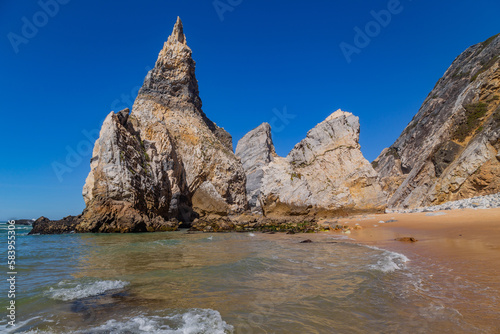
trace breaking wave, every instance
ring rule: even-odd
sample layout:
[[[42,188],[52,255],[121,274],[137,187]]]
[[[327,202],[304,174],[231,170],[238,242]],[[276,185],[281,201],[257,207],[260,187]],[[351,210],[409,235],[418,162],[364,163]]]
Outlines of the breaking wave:
[[[211,309],[192,309],[184,313],[168,316],[153,316],[139,315],[118,320],[113,319],[94,327],[76,330],[70,330],[64,333],[87,334],[120,334],[124,333],[133,334],[141,334],[145,333],[160,334],[228,334],[234,332],[234,328],[223,320],[219,312]],[[60,333],[49,331],[33,329],[23,332],[25,334],[45,334]]]
[[[404,254],[386,250],[373,246],[362,245],[365,247],[382,252],[382,254],[377,256],[377,263],[370,266],[371,269],[378,270],[386,273],[391,272],[398,270],[404,269],[406,263],[410,261]]]
[[[102,294],[109,290],[122,289],[130,283],[118,280],[108,280],[104,281],[96,281],[85,283],[80,283],[63,281],[58,283],[58,288],[51,288],[47,293],[49,297],[53,299],[65,301],[69,301],[88,297],[95,296]]]
[[[185,333],[196,334],[206,333],[207,334],[224,334],[233,332],[233,327],[225,322],[218,311],[207,309],[193,309],[185,313],[172,316],[163,317],[157,316],[138,316],[123,320],[109,320],[104,324],[92,329],[92,333],[108,333],[112,334],[125,333],[135,333],[181,334]]]

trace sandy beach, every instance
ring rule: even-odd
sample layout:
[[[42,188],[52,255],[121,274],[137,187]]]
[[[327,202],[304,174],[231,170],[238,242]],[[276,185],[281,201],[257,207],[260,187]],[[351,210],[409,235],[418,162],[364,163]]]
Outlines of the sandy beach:
[[[443,211],[426,213],[396,213],[372,215],[355,216],[343,219],[339,219],[339,223],[344,224],[352,228],[351,237],[359,242],[387,247],[434,258],[438,260],[467,262],[469,266],[480,266],[482,271],[490,269],[497,273],[500,266],[500,208],[495,209],[475,210],[471,209]],[[394,239],[403,237],[412,237],[418,240],[417,242],[399,242]],[[355,229],[356,224],[362,226],[361,230]]]
[[[352,228],[349,237],[357,242],[402,253],[410,259],[408,266],[422,265],[433,269],[432,280],[436,286],[452,284],[458,289],[467,285],[470,295],[460,300],[453,299],[453,291],[450,292],[454,306],[462,316],[471,320],[480,314],[491,320],[491,324],[500,334],[500,321],[497,316],[500,312],[500,235],[500,208],[479,210],[469,209],[424,213],[361,215],[338,220],[339,224],[344,224]],[[413,242],[402,242],[394,239],[412,237],[419,241]],[[355,228],[358,224],[362,229]]]

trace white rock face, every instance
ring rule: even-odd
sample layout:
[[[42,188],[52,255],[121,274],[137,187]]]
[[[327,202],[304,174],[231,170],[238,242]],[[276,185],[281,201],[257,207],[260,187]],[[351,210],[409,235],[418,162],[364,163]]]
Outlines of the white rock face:
[[[359,145],[359,119],[350,113],[339,110],[308,132],[307,136],[293,148],[286,158],[273,156],[274,148],[267,145],[270,141],[270,131],[260,127],[251,131],[237,145],[242,148],[237,153],[241,157],[248,179],[254,175],[263,175],[261,180],[250,187],[249,197],[258,194],[264,204],[266,213],[295,214],[336,211],[340,209],[353,210],[383,210],[386,199],[377,180],[377,174],[361,153]],[[245,152],[253,152],[252,148],[261,153],[254,155]],[[255,201],[250,204],[257,206],[260,201]],[[260,189],[254,189],[260,183]],[[262,159],[269,156],[273,159]]]
[[[248,133],[238,142],[235,153],[241,160],[247,178],[246,185],[246,189],[249,205],[252,209],[260,207],[259,199],[260,193],[260,189],[262,185],[262,180],[264,176],[263,167],[273,161],[276,156],[271,136],[271,128],[268,123],[264,123]]]
[[[115,114],[111,112],[104,121],[101,129],[99,138],[95,143],[91,165],[91,169],[83,189],[83,196],[87,206],[91,206],[94,200],[104,198],[108,201],[128,201],[137,206],[143,205],[145,210],[151,210],[159,215],[168,213],[169,202],[171,198],[168,175],[165,170],[170,161],[157,159],[153,160],[149,159],[150,156],[156,157],[156,148],[152,145],[147,145],[147,149],[124,125],[126,120],[122,116],[128,117],[128,108],[123,113]]]
[[[91,162],[91,169],[83,189],[83,195],[87,206],[80,219],[75,231],[82,232],[135,232],[176,229],[178,224],[168,222],[170,204],[172,195],[168,173],[168,166],[173,164],[170,158],[160,159],[154,143],[141,141],[127,124],[129,110],[127,109],[116,114],[112,112],[106,117],[100,132],[100,136],[95,145]]]

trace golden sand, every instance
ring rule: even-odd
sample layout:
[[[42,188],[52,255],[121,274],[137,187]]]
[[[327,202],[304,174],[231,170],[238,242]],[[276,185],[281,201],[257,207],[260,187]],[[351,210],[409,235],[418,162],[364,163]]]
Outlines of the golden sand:
[[[459,259],[471,266],[476,267],[480,265],[481,270],[487,269],[483,265],[495,270],[500,270],[500,208],[494,209],[476,210],[470,209],[443,211],[430,213],[390,214],[384,214],[350,217],[346,219],[340,219],[339,223],[352,227],[358,224],[363,228],[359,230],[353,229],[351,237],[359,242],[390,247],[425,256],[431,256],[436,259],[447,261],[454,259]],[[415,237],[419,242],[403,244],[394,240],[402,237]],[[396,222],[386,222],[393,220]]]
[[[447,272],[447,276],[437,274],[432,277],[435,285],[448,286],[449,294],[453,295],[453,286],[473,285],[469,292],[456,299],[453,306],[469,321],[480,319],[490,321],[493,328],[497,328],[500,334],[500,208],[479,210],[470,209],[443,211],[436,213],[387,214],[361,215],[338,220],[339,224],[350,226],[351,230],[349,237],[360,243],[366,244],[402,253],[410,259],[409,266],[416,265],[430,265],[438,267]],[[402,242],[394,239],[409,237],[419,240],[415,242]],[[362,229],[354,229],[357,224]],[[478,290],[486,292],[478,295]],[[450,276],[452,280],[450,285]]]

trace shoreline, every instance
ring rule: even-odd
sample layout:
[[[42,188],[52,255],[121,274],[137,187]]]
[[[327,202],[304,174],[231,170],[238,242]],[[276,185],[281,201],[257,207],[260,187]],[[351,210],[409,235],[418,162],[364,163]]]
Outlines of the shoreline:
[[[381,257],[362,259],[369,262],[369,279],[390,289],[383,297],[393,308],[389,316],[397,318],[397,324],[406,323],[409,328],[419,328],[418,332],[432,331],[434,324],[441,329],[452,328],[461,328],[463,332],[495,333],[499,328],[498,322],[500,291],[498,269],[500,265],[500,245],[497,240],[500,235],[500,209],[476,210],[475,209],[445,211],[445,215],[437,213],[363,214],[315,222],[319,226],[347,225],[352,228],[347,234],[338,229],[322,230],[317,233],[300,233],[292,234],[257,231],[241,238],[226,237],[216,238],[217,233],[193,232],[199,234],[200,244],[208,251],[213,252],[212,239],[230,241],[212,254],[228,254],[231,263],[239,263],[227,249],[238,251],[239,240],[255,240],[248,249],[252,250],[264,240],[286,246],[292,253],[283,253],[285,270],[290,270],[289,277],[300,275],[308,279],[308,286],[328,286],[332,289],[341,289],[342,283],[356,291],[360,283],[351,276],[347,276],[335,284],[329,286],[333,277],[342,271],[336,268],[326,274],[325,268],[316,267],[317,259],[322,259],[322,263],[329,263],[341,255],[340,266],[350,261],[350,255],[356,261],[358,254],[369,254],[373,251],[363,251],[364,246],[381,250]],[[152,235],[150,239],[134,233],[111,239],[122,244],[125,239],[138,245],[138,242],[177,239],[175,236]],[[393,240],[399,237],[415,237],[418,242],[402,242]],[[159,246],[167,255],[176,244],[165,243],[168,247]],[[159,264],[163,262],[155,252],[149,260]],[[146,284],[137,286],[151,287],[150,278],[144,277]],[[108,239],[94,238],[102,245],[107,244]],[[129,271],[137,261],[125,262]],[[287,263],[287,258],[295,259],[294,255],[303,260]],[[306,239],[310,239],[312,244],[297,245]],[[186,228],[173,233],[191,233]],[[360,291],[356,296],[362,299],[367,297]],[[362,247],[344,247],[345,243]],[[246,252],[238,253],[245,258],[249,256]],[[213,308],[225,314],[218,306]],[[399,307],[406,311],[397,313]],[[312,270],[304,273],[305,267]],[[124,277],[109,277],[114,280]],[[320,276],[324,281],[316,281]],[[262,292],[259,285],[256,291]],[[353,274],[360,268],[354,268]],[[353,228],[358,223],[359,229]],[[281,245],[280,252],[275,254],[281,256]]]
[[[432,256],[440,259],[447,258],[460,259],[470,261],[482,261],[487,255],[489,263],[500,269],[500,208],[493,209],[467,209],[412,213],[389,213],[347,217],[339,219],[339,223],[351,228],[350,237],[361,243],[387,246],[393,248],[408,250],[422,256]],[[418,242],[403,242],[394,240],[403,237],[414,237]],[[355,229],[359,225],[361,229]]]
[[[390,213],[348,217],[339,219],[339,223],[352,227],[359,223],[360,229],[352,229],[348,235],[352,242],[369,246],[373,246],[403,254],[411,260],[406,265],[410,267],[424,268],[426,272],[427,289],[445,291],[446,298],[439,300],[444,307],[451,307],[459,312],[463,319],[474,323],[474,319],[481,319],[493,328],[499,328],[498,317],[500,310],[500,233],[500,208],[493,209],[466,209],[413,213]],[[411,237],[417,240],[416,242],[398,241],[394,239]]]

